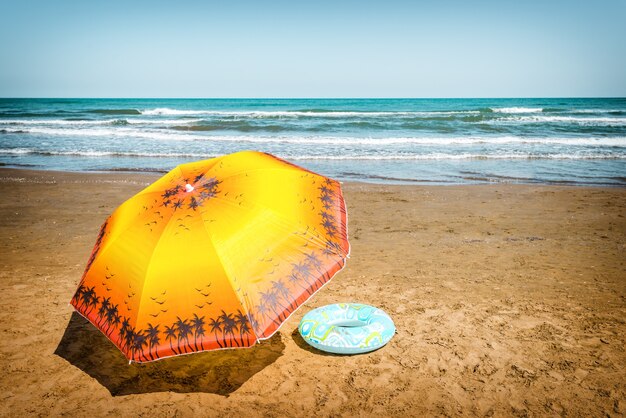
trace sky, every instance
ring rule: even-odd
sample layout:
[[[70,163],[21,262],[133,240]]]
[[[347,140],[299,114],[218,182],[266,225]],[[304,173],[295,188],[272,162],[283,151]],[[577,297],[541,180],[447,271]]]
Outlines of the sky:
[[[626,97],[626,0],[599,1],[447,1],[340,1],[132,1],[0,1],[0,97],[516,97]]]

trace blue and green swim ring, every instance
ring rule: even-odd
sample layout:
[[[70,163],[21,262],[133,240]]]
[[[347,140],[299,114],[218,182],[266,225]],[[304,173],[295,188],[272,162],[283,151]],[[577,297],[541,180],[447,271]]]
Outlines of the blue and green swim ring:
[[[299,325],[299,331],[303,339],[312,346],[323,351],[339,354],[360,354],[376,350],[388,343],[395,333],[395,326],[391,318],[382,310],[368,305],[355,303],[338,303],[324,306],[313,310],[304,315]]]

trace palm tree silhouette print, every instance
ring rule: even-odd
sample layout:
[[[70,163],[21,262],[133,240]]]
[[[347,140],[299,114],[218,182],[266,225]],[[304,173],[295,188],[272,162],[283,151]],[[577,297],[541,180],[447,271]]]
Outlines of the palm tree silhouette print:
[[[106,318],[106,314],[109,308],[110,304],[110,297],[106,297],[105,299],[104,296],[101,302],[100,307],[98,310],[97,317],[98,317],[97,324],[98,326],[102,327],[102,320]]]
[[[87,308],[86,314],[88,315],[92,312],[94,308],[96,308],[99,302],[100,302],[100,298],[94,293],[94,295],[92,296],[90,301],[88,305],[88,310]]]
[[[267,306],[275,313],[278,320],[285,320],[291,311],[292,310],[282,304],[279,299],[279,295],[273,289],[269,289],[268,291],[260,293],[261,297],[261,303]]]
[[[237,310],[237,312],[235,315],[235,321],[239,329],[241,342],[244,343],[243,339],[243,335],[246,334],[246,346],[250,346],[250,341],[249,337],[250,333],[250,324],[247,316],[241,310]]]
[[[178,346],[179,352],[183,352],[181,351],[180,344],[183,339],[187,343],[183,347],[186,354],[190,345],[189,339],[189,335],[192,333],[192,329],[186,319],[184,320],[177,316],[177,320],[174,325],[176,330],[178,334]]]
[[[297,273],[292,271],[288,277],[288,279],[291,285],[296,285],[300,287],[303,290],[310,294],[312,293],[309,287],[302,284],[303,280]]]
[[[234,319],[230,313],[226,313],[223,309],[222,311],[222,315],[218,316],[222,324],[223,338],[224,346],[227,346],[226,336],[231,335],[230,343],[230,347],[233,347],[233,341],[235,341],[239,347],[239,345],[234,336],[234,330],[236,327],[236,323]]]
[[[141,330],[136,332],[132,331],[132,340],[130,341],[131,347],[131,358],[135,358],[135,355],[138,354],[138,357],[141,361],[142,355],[145,360],[148,360],[146,356],[143,353],[144,347],[147,343],[147,339]]]
[[[202,338],[204,335],[204,326],[205,324],[204,317],[198,317],[198,315],[194,313],[194,317],[191,320],[191,324],[193,328],[194,340],[194,346],[196,351],[198,351],[197,340],[198,336],[202,337],[201,338],[201,347],[203,351],[204,349],[202,342]]]
[[[84,293],[86,289],[82,282],[77,289],[72,299],[72,301],[74,301],[76,309],[80,309],[82,305],[82,298]]]
[[[307,288],[311,288],[314,282],[308,281],[311,276],[311,267],[304,262],[300,262],[300,263],[291,265],[293,266],[292,274],[299,276],[307,285]],[[309,294],[313,294],[312,293],[309,289]]]
[[[164,333],[166,337],[166,341],[169,341],[171,350],[175,354],[179,354],[179,352],[174,348],[172,344],[172,340],[176,340],[177,338],[176,326],[175,325],[171,326],[173,327],[165,326],[165,330]]]
[[[218,332],[222,332],[221,326],[222,324],[220,319],[218,318],[213,318],[209,320],[208,324],[210,328],[210,332],[213,332],[216,340],[219,347],[222,348],[224,347],[221,343],[218,337]]]
[[[319,257],[313,252],[312,252],[305,255],[308,264],[319,273],[320,277],[325,284],[330,278],[328,271],[323,268],[323,264]],[[316,281],[317,286],[319,289],[319,281]]]
[[[123,317],[120,328],[118,344],[123,351],[124,351],[126,346],[126,342],[128,339],[127,337],[131,330],[130,322],[129,318],[125,317]]]
[[[87,287],[83,289],[81,296],[82,301],[81,306],[85,311],[88,309],[91,304],[92,300],[95,296],[95,287],[92,286],[91,288],[87,288]]]
[[[285,284],[282,278],[272,282],[272,290],[277,296],[281,297],[284,301],[289,304],[288,310],[293,311],[296,307],[295,302],[296,301],[292,299],[290,290]]]
[[[105,331],[109,336],[109,330],[111,330],[115,329],[119,325],[121,320],[119,315],[118,312],[118,306],[117,304],[109,307],[106,314],[107,330]]]
[[[150,323],[148,323],[148,327],[146,330],[146,334],[148,341],[149,348],[148,352],[150,355],[150,359],[153,360],[155,359],[152,354],[153,348],[159,346],[159,325],[154,326]],[[157,359],[159,358],[158,353],[155,353]]]

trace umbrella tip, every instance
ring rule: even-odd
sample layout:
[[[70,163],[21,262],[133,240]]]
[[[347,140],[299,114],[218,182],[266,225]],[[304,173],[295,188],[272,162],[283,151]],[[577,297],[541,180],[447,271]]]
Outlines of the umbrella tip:
[[[193,191],[194,189],[194,187],[190,184],[186,184],[185,189],[187,193],[188,191],[188,193]]]

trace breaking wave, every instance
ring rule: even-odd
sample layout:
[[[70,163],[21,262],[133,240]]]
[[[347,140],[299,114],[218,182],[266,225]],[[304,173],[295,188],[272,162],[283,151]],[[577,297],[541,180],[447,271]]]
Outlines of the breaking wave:
[[[626,155],[622,156],[599,152],[580,154],[537,154],[520,152],[516,153],[490,154],[484,153],[452,153],[398,154],[371,155],[367,154],[341,155],[319,155],[283,154],[278,156],[291,160],[422,160],[454,160],[477,159],[481,160],[532,159],[572,159],[579,160],[601,159],[626,160]],[[9,155],[25,155],[29,154],[47,156],[105,157],[127,157],[174,158],[181,157],[210,158],[217,157],[216,153],[188,152],[124,152],[89,150],[76,150],[52,151],[23,148],[6,148],[0,150],[0,154]]]

